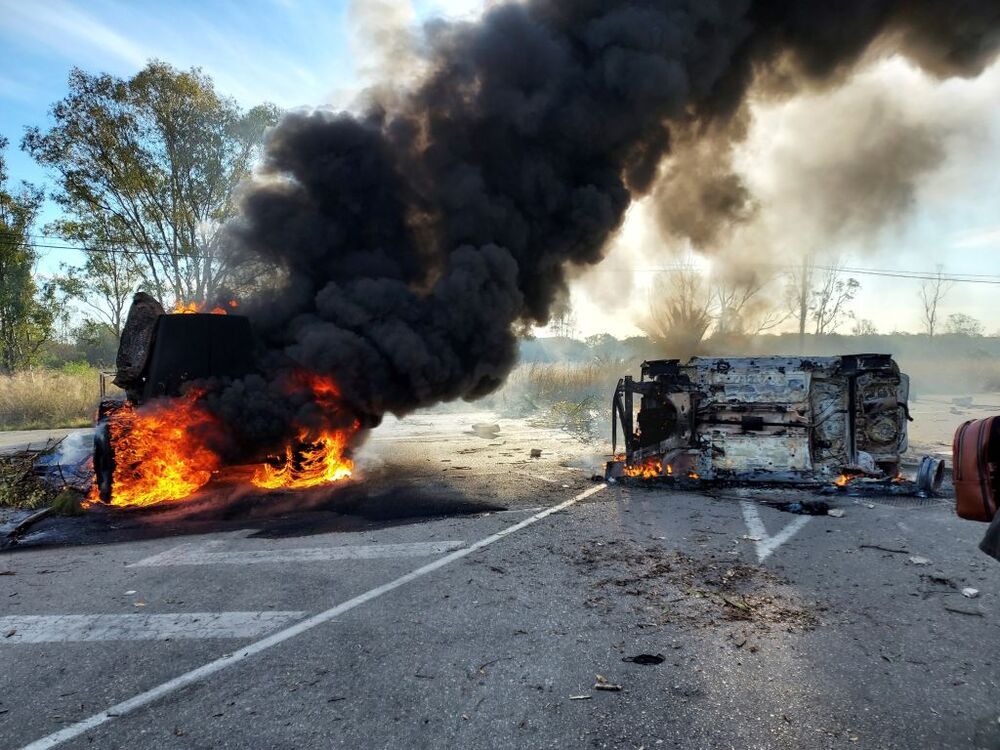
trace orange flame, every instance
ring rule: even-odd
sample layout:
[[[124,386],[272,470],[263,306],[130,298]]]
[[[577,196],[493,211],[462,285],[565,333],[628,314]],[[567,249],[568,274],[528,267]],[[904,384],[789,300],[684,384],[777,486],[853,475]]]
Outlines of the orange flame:
[[[841,487],[845,486],[851,481],[852,477],[845,474],[841,474],[838,478],[834,480],[834,484]]]
[[[300,433],[301,447],[287,446],[281,465],[262,464],[254,473],[252,481],[255,486],[268,489],[298,489],[312,487],[348,478],[353,474],[354,463],[343,455],[353,429],[322,433],[314,439],[306,432]]]
[[[355,419],[350,426],[342,429],[325,429],[318,431],[300,430],[298,437],[298,443],[286,446],[284,455],[273,457],[272,462],[259,465],[251,481],[258,487],[270,489],[301,489],[339,481],[351,477],[353,473],[354,463],[345,453],[353,437],[360,428],[360,423]],[[294,389],[307,389],[312,392],[318,406],[328,415],[343,411],[340,391],[331,379],[312,373],[301,371],[293,375],[290,386]]]
[[[209,310],[206,310],[207,303],[189,302],[178,301],[175,305],[173,311],[174,314],[183,314],[202,313],[207,312],[211,314],[222,315],[228,314],[230,310],[239,306],[237,300],[229,300],[227,304],[229,309],[220,305],[216,305]]]
[[[649,458],[638,464],[632,465],[624,467],[624,474],[629,477],[648,478],[658,477],[662,475],[662,463],[660,459],[656,458]]]
[[[220,456],[204,445],[205,433],[218,429],[218,422],[197,401],[203,393],[193,390],[180,398],[158,401],[138,409],[127,402],[109,416],[108,427],[116,464],[113,474],[111,506],[144,506],[183,499],[206,484],[221,464]],[[96,485],[91,491],[90,502],[98,501]]]

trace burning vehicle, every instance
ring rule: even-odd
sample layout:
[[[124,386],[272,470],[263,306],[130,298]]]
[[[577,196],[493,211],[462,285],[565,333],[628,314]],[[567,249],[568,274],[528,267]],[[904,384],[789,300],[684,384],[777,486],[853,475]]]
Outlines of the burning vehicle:
[[[612,398],[612,460],[606,466],[606,477],[663,477],[754,482],[845,483],[853,476],[895,478],[907,441],[909,380],[889,354],[857,354],[831,357],[693,358],[683,364],[678,360],[644,361],[639,382],[628,375],[619,381]],[[619,424],[624,438],[624,453],[616,453]]]
[[[180,305],[170,314],[153,298],[141,292],[134,299],[119,345],[114,383],[124,391],[124,399],[104,399],[100,404],[94,438],[94,484],[89,501],[120,506],[144,506],[185,498],[209,482],[223,468],[237,463],[252,467],[252,485],[262,489],[300,489],[351,477],[353,463],[347,455],[348,443],[361,427],[356,420],[344,429],[304,427],[276,453],[271,445],[239,446],[238,426],[228,425],[211,409],[204,397],[212,384],[237,382],[256,373],[254,337],[249,318],[232,313],[237,306],[235,301],[207,309],[191,304]],[[329,378],[296,367],[283,378],[286,390],[299,393],[319,412],[334,416],[343,410],[339,391]]]

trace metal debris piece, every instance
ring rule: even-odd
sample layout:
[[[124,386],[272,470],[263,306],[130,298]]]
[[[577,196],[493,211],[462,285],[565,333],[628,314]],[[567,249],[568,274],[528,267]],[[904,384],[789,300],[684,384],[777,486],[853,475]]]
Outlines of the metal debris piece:
[[[917,471],[916,480],[917,486],[920,491],[929,494],[935,493],[939,490],[944,478],[945,466],[944,460],[928,455],[922,457]]]
[[[611,683],[602,675],[598,674],[594,685],[594,689],[606,691],[612,691],[616,692],[622,690],[622,685]]]
[[[836,508],[832,508],[827,511],[827,515],[836,518],[841,518],[845,516],[845,511],[842,509]]]
[[[979,594],[979,590],[971,587],[966,587],[961,590],[962,595],[967,598],[977,598]]]
[[[666,658],[661,654],[636,654],[638,655],[622,657],[622,661],[642,665],[657,665],[662,663]]]

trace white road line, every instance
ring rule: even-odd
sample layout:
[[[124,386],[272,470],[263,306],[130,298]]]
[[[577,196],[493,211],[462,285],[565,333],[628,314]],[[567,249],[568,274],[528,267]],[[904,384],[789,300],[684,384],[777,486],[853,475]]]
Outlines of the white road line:
[[[130,713],[188,685],[198,682],[215,673],[332,620],[342,614],[469,555],[576,503],[606,488],[606,484],[598,484],[564,502],[535,514],[492,535],[435,560],[400,577],[264,638],[232,653],[194,669],[98,713],[24,746],[23,750],[41,750],[55,747],[118,717]]]
[[[750,535],[755,538],[755,548],[758,561],[762,562],[768,557],[779,547],[793,537],[810,520],[810,516],[798,516],[774,536],[769,535],[759,514],[756,504],[745,500],[741,502],[744,519]]]
[[[262,611],[258,612],[225,612],[211,613],[55,615],[51,616],[23,615],[0,617],[0,645],[31,643],[187,639],[240,638],[256,637],[283,625],[291,620],[300,619],[309,613],[296,611]]]
[[[157,566],[235,564],[313,562],[354,559],[367,559],[429,556],[451,551],[463,546],[464,541],[427,542],[372,545],[357,545],[299,548],[276,548],[265,550],[242,550],[210,551],[204,543],[183,544],[134,563],[126,567],[146,567]]]

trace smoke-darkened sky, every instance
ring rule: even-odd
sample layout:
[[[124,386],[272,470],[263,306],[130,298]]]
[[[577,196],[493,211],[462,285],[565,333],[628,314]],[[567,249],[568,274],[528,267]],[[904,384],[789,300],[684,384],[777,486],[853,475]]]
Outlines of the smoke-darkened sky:
[[[154,55],[181,67],[200,65],[215,78],[220,89],[248,105],[267,99],[288,107],[319,104],[348,105],[362,85],[371,82],[363,53],[368,47],[363,20],[344,3],[277,0],[214,8],[209,15],[196,3],[126,3],[117,1],[32,3],[0,0],[0,131],[16,143],[25,125],[43,124],[47,107],[65,93],[65,76],[71,65],[129,76]],[[996,220],[1000,180],[990,166],[1000,162],[1000,116],[995,106],[1000,76],[995,66],[977,78],[939,82],[898,58],[875,61],[839,91],[825,91],[786,101],[754,103],[748,138],[735,149],[735,168],[765,201],[781,202],[789,211],[809,208],[810,184],[788,193],[789,180],[825,168],[821,157],[810,161],[799,147],[803,136],[819,131],[842,137],[843,142],[828,143],[820,155],[840,166],[853,138],[884,130],[885,118],[903,117],[910,136],[923,130],[940,145],[941,156],[919,174],[907,199],[874,234],[833,236],[821,250],[855,265],[925,271],[941,261],[952,272],[1000,273],[1000,226]],[[626,277],[640,291],[648,276],[643,269],[662,265],[664,237],[640,225],[644,213],[642,204],[632,209],[623,238],[597,272]],[[881,330],[916,329],[915,282],[861,277],[862,291],[855,305],[858,316],[873,319]],[[574,294],[582,333],[604,330],[619,334],[634,330],[632,309],[645,303],[641,293],[625,299],[631,304],[597,304],[584,285]],[[991,331],[1000,326],[993,302],[995,287],[966,287],[947,301],[945,312],[966,312],[984,320]],[[394,4],[401,19],[425,20],[439,14],[476,15],[480,2],[459,0],[453,2]],[[41,175],[22,154],[9,153],[12,176],[41,181]],[[759,215],[772,226],[782,218],[780,209],[768,213],[766,205]],[[70,258],[53,251],[42,270]]]

